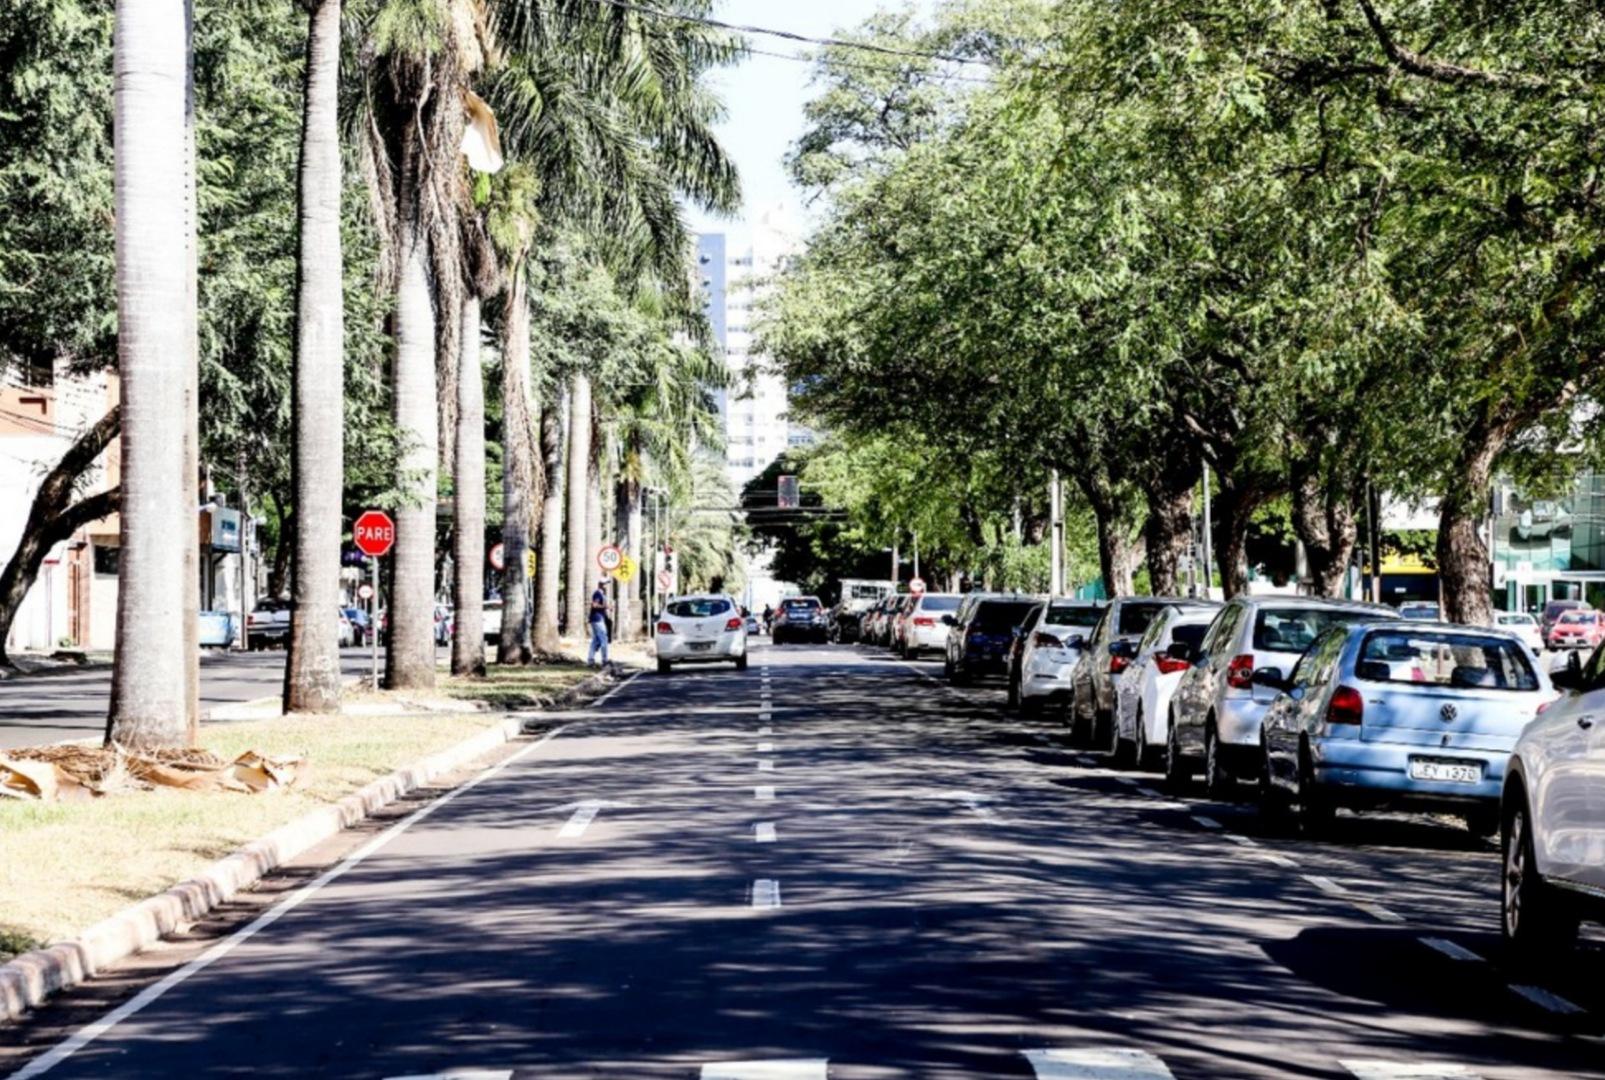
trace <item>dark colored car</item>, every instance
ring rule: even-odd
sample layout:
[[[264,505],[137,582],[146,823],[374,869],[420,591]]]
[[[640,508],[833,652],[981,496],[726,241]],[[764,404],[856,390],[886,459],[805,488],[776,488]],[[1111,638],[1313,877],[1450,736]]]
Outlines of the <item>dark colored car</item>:
[[[771,636],[772,643],[777,646],[787,642],[811,642],[823,644],[828,640],[829,622],[827,614],[820,601],[814,597],[794,597],[783,600],[776,613]]]
[[[946,616],[950,627],[944,669],[950,682],[961,685],[987,675],[1007,675],[1009,651],[1015,639],[1015,630],[1040,602],[1030,597],[993,596],[980,598],[962,606],[958,616]]]

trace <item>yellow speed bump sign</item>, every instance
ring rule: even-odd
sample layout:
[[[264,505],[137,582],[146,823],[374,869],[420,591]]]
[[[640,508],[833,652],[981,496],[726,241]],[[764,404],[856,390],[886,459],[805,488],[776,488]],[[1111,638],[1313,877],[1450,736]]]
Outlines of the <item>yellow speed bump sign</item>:
[[[623,555],[618,566],[613,572],[614,578],[622,583],[629,583],[634,577],[638,568],[637,560],[627,555]]]

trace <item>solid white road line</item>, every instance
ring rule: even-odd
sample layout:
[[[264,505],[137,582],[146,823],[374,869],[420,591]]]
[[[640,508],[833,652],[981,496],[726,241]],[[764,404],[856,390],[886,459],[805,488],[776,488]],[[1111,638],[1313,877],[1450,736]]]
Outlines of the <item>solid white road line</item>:
[[[700,1073],[701,1080],[828,1080],[828,1059],[791,1059],[732,1062],[704,1065]]]
[[[370,840],[324,873],[222,941],[77,1032],[11,1075],[10,1080],[29,1080],[45,1074],[125,1020],[141,1012],[176,987],[211,966],[298,907],[405,832],[482,783],[497,776],[567,730],[567,725],[555,728],[540,739],[426,805]],[[592,704],[600,704],[639,678],[639,672]]]
[[[757,801],[774,801],[776,790],[774,786],[758,786],[754,788],[754,796]]]
[[[1420,943],[1449,958],[1459,962],[1486,962],[1480,955],[1450,940],[1434,937],[1423,937],[1418,939]]]
[[[1160,1059],[1145,1051],[1130,1049],[1086,1049],[1076,1050],[1048,1049],[1022,1052],[1031,1065],[1038,1080],[1173,1080],[1173,1074]]]
[[[1207,829],[1216,830],[1223,830],[1224,826],[1218,821],[1210,817],[1201,815],[1193,815],[1192,820],[1199,825]]]
[[[1464,1065],[1426,1062],[1398,1062],[1378,1060],[1344,1060],[1339,1063],[1358,1080],[1478,1080],[1477,1075]]]
[[[751,907],[756,910],[771,910],[778,909],[782,906],[781,901],[780,884],[777,879],[756,879],[752,889]]]
[[[1552,1013],[1560,1015],[1575,1015],[1586,1011],[1572,1002],[1541,987],[1523,984],[1511,984],[1510,989],[1515,993],[1530,1002]]]
[[[757,762],[757,769],[761,772],[770,772],[774,771],[774,761],[769,759],[759,759]]]
[[[771,753],[775,752],[775,748],[772,742],[762,741],[757,744],[757,753]]]
[[[583,835],[588,826],[597,815],[601,808],[600,803],[589,803],[582,805],[577,809],[559,832],[559,838],[568,839],[577,838]]]
[[[777,839],[776,826],[772,823],[764,822],[754,824],[755,842],[760,843],[774,843]]]

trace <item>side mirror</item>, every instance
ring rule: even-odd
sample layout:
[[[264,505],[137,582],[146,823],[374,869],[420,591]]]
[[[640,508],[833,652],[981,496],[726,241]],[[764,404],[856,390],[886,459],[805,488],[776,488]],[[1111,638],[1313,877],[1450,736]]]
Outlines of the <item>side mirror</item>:
[[[1085,635],[1079,634],[1069,636],[1063,643],[1063,646],[1068,649],[1080,650],[1085,648],[1087,641]]]
[[[1582,672],[1579,654],[1575,651],[1570,653],[1565,664],[1561,668],[1550,673],[1550,682],[1555,689],[1569,692],[1581,689],[1582,685]]]
[[[1283,691],[1288,690],[1288,684],[1280,669],[1272,667],[1264,667],[1254,671],[1252,675],[1252,682],[1254,686]]]
[[[1137,652],[1136,643],[1125,640],[1117,640],[1110,643],[1108,647],[1108,652],[1111,657],[1120,657],[1128,660],[1134,658]]]
[[[1190,663],[1195,659],[1195,653],[1191,645],[1182,641],[1172,641],[1165,650],[1167,655],[1173,660]]]
[[[945,625],[951,627],[957,625],[957,624],[952,614],[943,614],[940,621]]]

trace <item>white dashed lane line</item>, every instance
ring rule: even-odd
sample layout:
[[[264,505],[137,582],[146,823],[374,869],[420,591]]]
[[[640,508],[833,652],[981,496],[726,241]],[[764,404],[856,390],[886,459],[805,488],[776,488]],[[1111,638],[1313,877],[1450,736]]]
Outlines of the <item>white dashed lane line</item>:
[[[1131,787],[1136,787],[1140,785],[1140,781],[1134,778],[1125,776],[1118,776],[1114,779],[1120,784]]]
[[[1576,1015],[1586,1011],[1572,1002],[1541,987],[1523,984],[1511,984],[1510,990],[1531,1003],[1549,1012],[1559,1015]]]
[[[774,744],[770,742],[759,742],[756,749],[758,753],[772,753],[775,749]]]
[[[777,833],[775,824],[770,822],[762,822],[754,824],[754,838],[756,843],[775,843],[777,839]]]
[[[1051,1049],[1022,1051],[1038,1080],[1173,1080],[1173,1074],[1161,1059],[1145,1051],[1119,1048],[1097,1049]]]
[[[599,812],[601,806],[595,803],[583,804],[576,809],[568,821],[559,832],[559,838],[568,839],[578,838],[583,835],[589,825]]]
[[[1204,828],[1212,830],[1224,830],[1224,826],[1218,821],[1211,817],[1200,815],[1192,815],[1192,820],[1197,824]]]
[[[1350,896],[1348,890],[1324,875],[1302,875],[1305,880],[1327,894],[1346,899]]]
[[[1482,956],[1452,941],[1436,937],[1423,937],[1417,940],[1424,945],[1440,954],[1458,962],[1477,963],[1485,962]]]
[[[1356,907],[1380,921],[1395,924],[1402,924],[1406,922],[1405,917],[1380,904],[1365,902],[1357,902]]]
[[[776,794],[776,789],[772,786],[758,786],[754,788],[754,796],[757,801],[774,801]]]
[[[732,1062],[702,1066],[699,1080],[828,1080],[828,1059],[787,1059]]]
[[[757,762],[757,768],[759,772],[770,772],[774,771],[774,761],[769,759],[759,759]]]
[[[751,907],[755,910],[772,910],[782,907],[781,900],[780,882],[776,879],[758,879],[753,882],[751,901]]]
[[[772,728],[768,726],[759,727],[757,734],[760,736],[771,736],[773,733]]]
[[[1426,1062],[1399,1062],[1379,1060],[1346,1060],[1339,1063],[1357,1080],[1479,1080],[1478,1075],[1464,1065]]]

